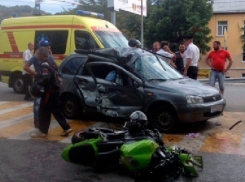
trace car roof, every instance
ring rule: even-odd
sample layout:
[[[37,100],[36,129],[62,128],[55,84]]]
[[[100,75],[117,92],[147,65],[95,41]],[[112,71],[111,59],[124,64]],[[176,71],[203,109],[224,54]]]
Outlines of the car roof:
[[[79,54],[80,54],[94,55],[104,58],[113,58],[115,61],[115,57],[117,61],[119,63],[130,65],[135,62],[136,59],[141,56],[153,55],[153,54],[140,48],[137,48],[127,47],[125,48],[110,48],[98,49],[93,51],[83,50],[76,50],[75,52]]]

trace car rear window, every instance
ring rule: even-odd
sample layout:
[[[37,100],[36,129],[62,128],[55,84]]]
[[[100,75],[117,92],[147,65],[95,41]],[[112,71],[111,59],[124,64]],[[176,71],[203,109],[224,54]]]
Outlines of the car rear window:
[[[72,58],[68,61],[67,62],[63,67],[61,70],[61,73],[64,74],[74,75],[76,74],[78,70],[87,58],[85,57],[75,57],[73,58]]]

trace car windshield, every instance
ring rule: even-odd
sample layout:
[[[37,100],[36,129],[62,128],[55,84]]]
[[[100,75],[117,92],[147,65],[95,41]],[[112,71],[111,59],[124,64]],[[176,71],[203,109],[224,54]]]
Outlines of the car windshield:
[[[137,58],[137,59],[131,66],[146,80],[148,81],[153,80],[166,81],[164,80],[180,79],[184,77],[176,71],[176,70],[169,66],[166,62],[161,59],[160,59],[153,55],[144,55]]]
[[[126,38],[125,38],[121,32],[117,32],[101,31],[94,31],[96,35],[97,35],[100,40],[100,41],[104,46],[106,48],[123,47],[128,47],[128,42]]]

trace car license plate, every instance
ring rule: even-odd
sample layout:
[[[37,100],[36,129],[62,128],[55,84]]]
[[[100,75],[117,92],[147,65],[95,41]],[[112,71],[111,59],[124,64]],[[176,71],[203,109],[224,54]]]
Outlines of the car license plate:
[[[216,106],[211,106],[211,113],[218,112],[223,110],[223,105],[214,105]]]

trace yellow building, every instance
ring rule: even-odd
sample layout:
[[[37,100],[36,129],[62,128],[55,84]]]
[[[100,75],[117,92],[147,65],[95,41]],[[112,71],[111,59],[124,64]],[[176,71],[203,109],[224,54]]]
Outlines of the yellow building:
[[[213,38],[209,45],[212,49],[212,42],[216,40],[221,42],[222,46],[226,48],[230,53],[234,61],[232,66],[225,77],[238,78],[245,77],[245,56],[243,56],[243,52],[245,52],[243,49],[243,44],[245,44],[241,39],[241,35],[245,32],[241,30],[245,25],[245,0],[213,0],[213,15],[208,25],[211,30],[211,35]],[[206,56],[202,56],[201,60],[199,63],[199,78],[208,78],[210,67],[207,66],[205,60]]]

